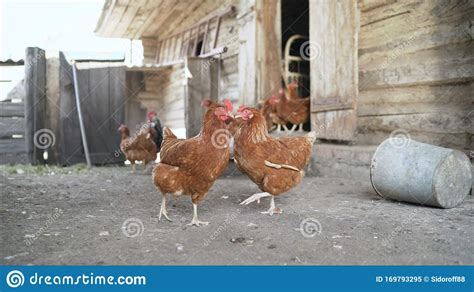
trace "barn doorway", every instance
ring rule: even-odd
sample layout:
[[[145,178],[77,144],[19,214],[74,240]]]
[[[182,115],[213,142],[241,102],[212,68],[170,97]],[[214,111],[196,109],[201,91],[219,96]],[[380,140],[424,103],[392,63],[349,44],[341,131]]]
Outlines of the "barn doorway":
[[[310,60],[314,55],[315,51],[309,40],[309,0],[299,0],[296,5],[294,0],[281,0],[281,43],[283,67],[283,77],[285,82],[285,86],[295,81],[299,83],[298,92],[299,97],[306,97],[310,95]],[[308,122],[304,128],[309,130],[311,124]]]
[[[294,81],[299,82],[299,96],[304,97],[309,96],[310,88],[310,53],[313,48],[309,45],[309,0],[301,0],[297,2],[290,0],[281,0],[281,20],[282,42],[281,44],[284,69],[284,75],[286,85]]]

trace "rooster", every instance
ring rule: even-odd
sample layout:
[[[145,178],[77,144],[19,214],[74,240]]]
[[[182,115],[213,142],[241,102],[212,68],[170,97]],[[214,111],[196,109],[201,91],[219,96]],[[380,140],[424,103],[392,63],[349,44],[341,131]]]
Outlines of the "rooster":
[[[132,173],[136,172],[135,171],[135,161],[142,161],[144,166],[144,172],[147,164],[152,161],[156,160],[157,154],[157,148],[155,143],[152,138],[154,131],[152,128],[149,128],[145,131],[141,131],[137,136],[133,137],[130,136],[130,131],[128,127],[122,124],[118,129],[121,134],[121,138],[120,149],[125,156],[127,160],[129,160],[132,166]]]
[[[256,200],[259,202],[261,198],[271,196],[271,201],[270,208],[266,211],[261,213],[266,214],[282,213],[281,209],[275,207],[274,197],[288,191],[300,183],[304,175],[303,169],[310,160],[313,145],[316,139],[316,132],[311,132],[304,136],[298,137],[284,137],[274,138],[268,135],[265,119],[259,110],[241,105],[234,119],[240,119],[239,128],[234,135],[235,143],[234,154],[237,167],[251,179],[264,192],[255,194],[242,202],[241,204],[246,205]]]
[[[148,125],[152,128],[154,129],[153,139],[157,147],[157,151],[160,152],[161,146],[163,139],[163,132],[161,124],[156,112],[152,111],[147,114],[148,121]]]
[[[164,128],[164,138],[161,150],[161,162],[153,169],[153,182],[162,195],[162,202],[159,215],[159,221],[163,215],[167,220],[171,221],[167,214],[166,205],[166,198],[167,194],[179,195],[186,194],[191,196],[194,211],[192,221],[187,225],[206,225],[210,222],[199,221],[197,214],[197,205],[206,197],[209,190],[215,181],[223,172],[228,164],[230,155],[229,144],[230,134],[228,127],[233,117],[232,103],[227,100],[222,104],[205,100],[202,105],[207,108],[204,117],[200,133],[195,137],[188,139],[178,139],[169,128]]]
[[[302,98],[298,98],[297,91],[298,86],[296,82],[288,84],[288,93],[289,97],[287,98],[284,90],[283,89],[279,91],[279,98],[274,97],[273,95],[272,100],[276,105],[276,112],[279,118],[286,121],[294,125],[290,130],[290,132],[293,132],[299,124],[298,131],[303,131],[303,124],[309,120],[310,108],[310,97]]]

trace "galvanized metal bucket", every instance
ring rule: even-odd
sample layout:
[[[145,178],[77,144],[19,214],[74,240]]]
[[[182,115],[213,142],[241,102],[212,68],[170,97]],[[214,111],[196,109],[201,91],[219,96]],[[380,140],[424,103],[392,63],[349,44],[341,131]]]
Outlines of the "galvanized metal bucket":
[[[461,203],[467,196],[472,186],[471,162],[465,154],[459,151],[435,146],[415,141],[407,138],[403,141],[398,138],[389,138],[378,147],[372,159],[370,174],[373,187],[380,196],[390,199],[445,208],[452,208]]]

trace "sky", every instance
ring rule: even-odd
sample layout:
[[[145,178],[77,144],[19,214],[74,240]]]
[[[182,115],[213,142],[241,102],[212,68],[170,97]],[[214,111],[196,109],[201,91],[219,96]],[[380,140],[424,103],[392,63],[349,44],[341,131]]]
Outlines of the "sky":
[[[35,46],[46,50],[72,52],[94,52],[120,54],[122,55],[129,52],[130,41],[125,39],[100,38],[94,35],[94,30],[105,0],[0,0],[0,59],[4,60],[9,58],[18,59],[23,59],[26,46]]]

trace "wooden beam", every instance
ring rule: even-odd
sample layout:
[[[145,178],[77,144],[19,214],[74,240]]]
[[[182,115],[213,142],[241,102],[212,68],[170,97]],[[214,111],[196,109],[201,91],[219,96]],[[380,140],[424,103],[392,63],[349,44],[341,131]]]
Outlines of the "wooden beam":
[[[318,129],[317,134],[318,138],[333,140],[353,141],[355,137],[357,115],[355,102],[358,95],[358,47],[359,13],[356,0],[346,0],[326,1],[310,0],[310,39],[309,46],[313,54],[309,56],[311,75],[311,108],[313,112],[311,121],[313,129]],[[353,103],[354,108],[346,108]],[[322,104],[323,109],[317,109]]]
[[[29,47],[26,48],[25,65],[25,98],[24,102],[25,108],[25,135],[26,147],[28,159],[28,163],[35,164],[43,161],[42,151],[36,146],[38,142],[34,140],[36,132],[44,128],[46,119],[45,115],[47,111],[46,110],[46,62],[45,51],[38,48]]]

